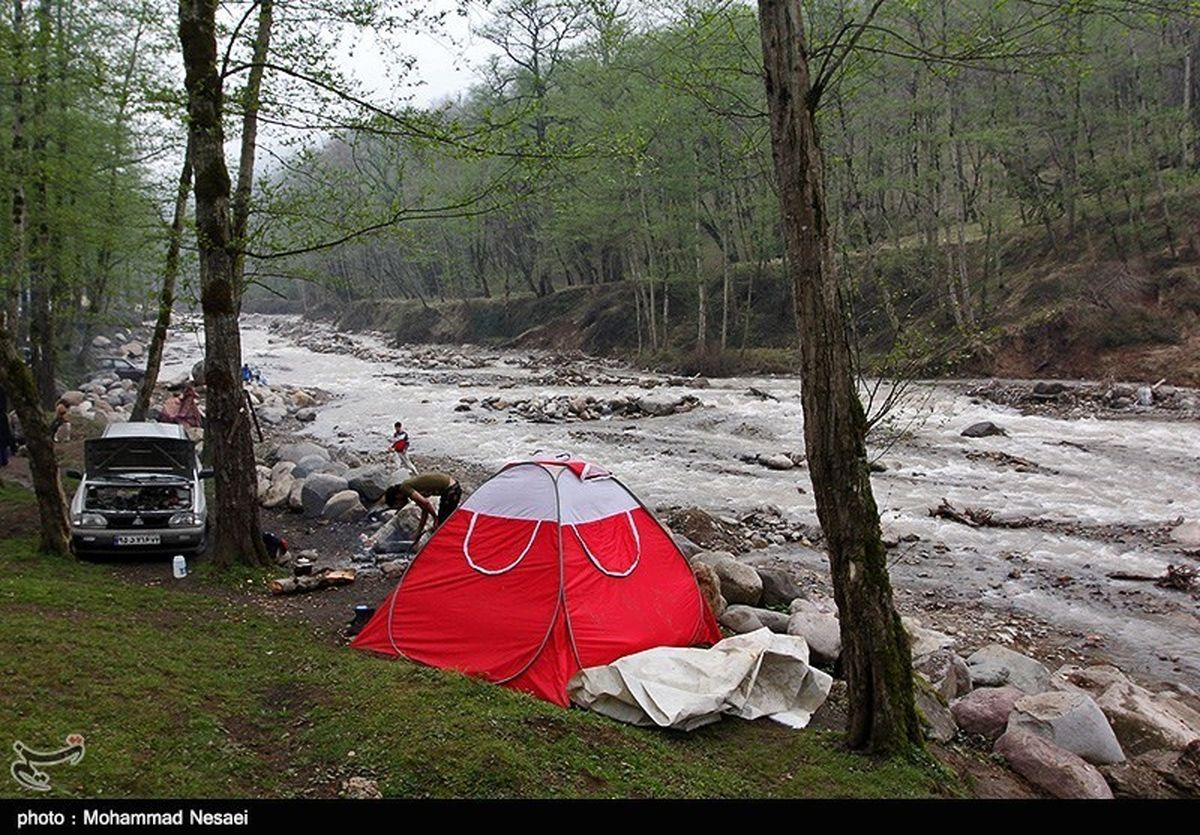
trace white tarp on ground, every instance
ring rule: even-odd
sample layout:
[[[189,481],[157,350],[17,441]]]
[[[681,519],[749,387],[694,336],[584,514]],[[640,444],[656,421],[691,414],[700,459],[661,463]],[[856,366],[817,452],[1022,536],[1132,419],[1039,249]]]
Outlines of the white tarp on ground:
[[[810,666],[808,646],[802,637],[774,634],[765,628],[722,640],[710,649],[659,647],[627,656],[609,665],[588,668],[576,673],[567,686],[572,702],[615,719],[639,725],[653,725],[689,730],[717,721],[724,714],[750,719],[766,716],[793,728],[805,728],[814,712],[827,698],[833,679],[827,674]]]

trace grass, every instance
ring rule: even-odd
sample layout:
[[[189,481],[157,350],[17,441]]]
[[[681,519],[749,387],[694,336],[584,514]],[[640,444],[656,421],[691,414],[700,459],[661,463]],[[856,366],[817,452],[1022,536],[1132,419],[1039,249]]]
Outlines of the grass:
[[[389,661],[333,645],[300,619],[265,612],[260,606],[217,590],[212,594],[122,580],[108,567],[37,555],[29,538],[0,539],[0,673],[5,683],[0,702],[1,746],[19,740],[40,751],[57,747],[69,733],[82,733],[88,750],[81,764],[49,767],[53,796],[104,797],[249,796],[282,797],[335,795],[342,779],[359,774],[377,779],[384,795],[410,797],[921,797],[960,793],[962,788],[931,762],[877,762],[841,750],[836,733],[812,730],[794,733],[765,722],[726,721],[690,734],[633,728],[579,710],[564,710],[500,687],[406,662]],[[0,484],[0,509],[22,497]],[[24,791],[4,775],[0,796]]]

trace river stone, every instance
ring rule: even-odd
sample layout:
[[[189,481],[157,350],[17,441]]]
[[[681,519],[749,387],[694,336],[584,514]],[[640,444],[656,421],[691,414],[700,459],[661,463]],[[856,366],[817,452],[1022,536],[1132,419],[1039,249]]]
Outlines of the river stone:
[[[1112,799],[1112,792],[1099,771],[1079,757],[1035,734],[1019,729],[1007,730],[997,741],[994,750],[1008,761],[1013,770],[1053,796],[1062,799]]]
[[[719,618],[727,607],[727,602],[721,593],[720,580],[713,568],[708,564],[699,560],[693,560],[690,564],[696,583],[714,616]]]
[[[315,473],[305,479],[301,494],[302,508],[306,516],[315,517],[321,515],[327,501],[335,494],[349,489],[346,480],[336,475],[324,473]]]
[[[274,508],[285,506],[288,502],[289,497],[296,484],[296,480],[290,473],[286,472],[271,480],[270,486],[265,495],[261,500],[262,507]]]
[[[329,459],[316,455],[308,455],[298,461],[293,472],[293,476],[301,478],[305,478],[315,473],[324,471],[325,467],[331,463]]]
[[[965,661],[950,649],[938,649],[919,657],[914,653],[914,669],[924,675],[940,695],[948,701],[965,696],[971,691],[970,673]]]
[[[105,336],[101,335],[97,335],[93,339],[91,343],[93,347],[101,349],[106,348],[112,345],[112,340]]]
[[[359,518],[366,515],[366,509],[362,504],[357,491],[346,489],[335,493],[329,497],[320,514],[325,518],[336,521],[347,521]]]
[[[193,364],[191,371],[191,378],[197,386],[204,386],[206,381],[205,368],[205,360],[200,360]]]
[[[297,511],[303,511],[303,502],[302,495],[306,479],[298,478],[293,478],[293,485],[288,497],[287,504],[288,510]]]
[[[1134,756],[1160,749],[1179,751],[1195,740],[1200,740],[1200,713],[1169,691],[1155,693],[1134,683],[1115,667],[1100,665],[1084,668],[1068,665],[1054,672],[1053,685],[1060,689],[1086,692],[1092,696],[1108,720],[1127,755]]]
[[[818,597],[812,598],[800,597],[791,601],[789,608],[789,614],[806,613],[826,614],[838,618],[838,610],[834,601],[828,598]]]
[[[791,574],[784,570],[771,568],[757,568],[763,587],[761,602],[764,606],[790,606],[791,601],[801,596],[802,590]]]
[[[1170,533],[1172,540],[1186,547],[1191,548],[1200,547],[1200,520],[1191,520],[1183,523],[1172,529]]]
[[[289,461],[298,463],[307,456],[317,456],[330,460],[329,452],[319,445],[307,442],[280,445],[277,456],[278,460]]]
[[[746,632],[765,627],[775,634],[787,634],[789,616],[781,612],[739,604],[729,606],[720,622],[737,632]],[[738,619],[741,623],[752,626],[752,628],[739,629],[731,623],[726,623],[725,618]]]
[[[285,410],[279,407],[271,406],[264,406],[256,409],[257,416],[261,423],[269,425],[277,425],[283,422],[286,418],[286,414]]]
[[[1016,702],[1008,722],[1008,729],[1018,729],[1042,736],[1056,745],[1096,765],[1122,762],[1125,757],[1117,738],[1100,708],[1090,696],[1081,692],[1053,691],[1023,697]]]
[[[366,503],[373,503],[382,498],[391,481],[388,471],[383,466],[370,466],[349,469],[343,475],[350,487],[358,493]]]
[[[297,420],[303,423],[311,422],[315,421],[318,415],[317,410],[313,408],[303,408],[298,410],[295,414]]]
[[[916,659],[942,649],[950,649],[955,645],[956,641],[953,637],[929,628],[923,627],[917,619],[904,615],[901,619],[903,626],[910,638],[912,658]]]
[[[1063,383],[1057,382],[1046,382],[1042,381],[1035,384],[1033,388],[1033,393],[1042,396],[1055,396],[1064,392],[1068,389]]]
[[[822,613],[799,612],[790,616],[787,634],[803,637],[809,646],[814,661],[830,665],[835,664],[840,654],[841,642],[839,621],[830,615]]]
[[[784,471],[792,469],[796,466],[791,458],[787,455],[783,453],[768,455],[759,455],[757,458],[759,464],[771,470]]]
[[[270,469],[262,465],[256,465],[257,491],[257,499],[260,504],[264,501],[272,483]]]
[[[944,743],[949,741],[957,735],[958,729],[953,716],[944,698],[934,688],[924,676],[918,673],[914,678],[914,699],[921,723],[925,738]]]
[[[307,392],[300,389],[295,389],[287,396],[292,405],[298,408],[310,408],[317,405],[317,400]]]
[[[711,550],[701,550],[688,559],[693,563],[699,561],[713,568],[719,562],[726,559],[734,559],[732,553],[727,551]]]
[[[690,559],[704,550],[689,538],[681,534],[672,531],[670,534],[676,545],[686,558]]]
[[[284,475],[293,475],[296,465],[294,462],[286,461],[279,461],[272,466],[270,471],[272,480],[278,479]]]
[[[666,416],[674,413],[676,406],[679,401],[668,398],[646,396],[638,399],[637,404],[642,411],[651,416]]]
[[[719,619],[719,623],[735,633],[741,634],[753,632],[764,628],[764,624],[760,621],[756,614],[757,610],[752,607],[743,605],[729,605]]]
[[[1050,686],[1050,673],[1042,664],[1029,657],[998,644],[990,644],[972,654],[967,660],[973,687],[998,687],[1011,684],[1028,694],[1045,692]]]
[[[1013,686],[983,687],[974,690],[952,704],[951,711],[958,726],[967,732],[981,735],[993,740],[1001,736],[1007,729],[1009,717],[1016,702],[1025,696],[1024,692]]]
[[[757,605],[761,598],[762,590],[762,581],[754,568],[733,558],[726,558],[718,561],[712,566],[721,582],[721,592],[728,603],[735,604]]]
[[[83,391],[75,390],[71,390],[65,392],[60,398],[68,407],[78,406],[84,402],[86,396]]]
[[[134,358],[141,357],[144,353],[144,347],[140,342],[132,341],[127,343],[123,346],[123,350],[126,356]]]
[[[978,438],[991,436],[1004,435],[1008,434],[1006,430],[992,422],[988,421],[984,421],[970,425],[961,431],[961,437]]]

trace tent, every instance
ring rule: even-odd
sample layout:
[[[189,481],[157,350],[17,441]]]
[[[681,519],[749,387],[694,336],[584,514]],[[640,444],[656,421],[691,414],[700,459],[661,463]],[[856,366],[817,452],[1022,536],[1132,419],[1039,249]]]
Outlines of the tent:
[[[458,671],[517,689],[566,707],[568,681],[575,672],[657,646],[687,647],[720,641],[719,628],[694,579],[687,561],[667,532],[626,487],[601,468],[575,458],[556,456],[509,464],[485,483],[446,520],[415,558],[394,590],[350,646]]]

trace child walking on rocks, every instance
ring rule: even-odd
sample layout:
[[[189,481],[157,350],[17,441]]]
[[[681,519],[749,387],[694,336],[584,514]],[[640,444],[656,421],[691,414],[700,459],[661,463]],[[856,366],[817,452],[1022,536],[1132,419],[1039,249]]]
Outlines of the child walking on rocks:
[[[390,449],[396,454],[399,465],[415,476],[419,473],[411,461],[408,454],[410,443],[408,434],[403,428],[401,420],[394,423],[394,433],[392,437]]]

